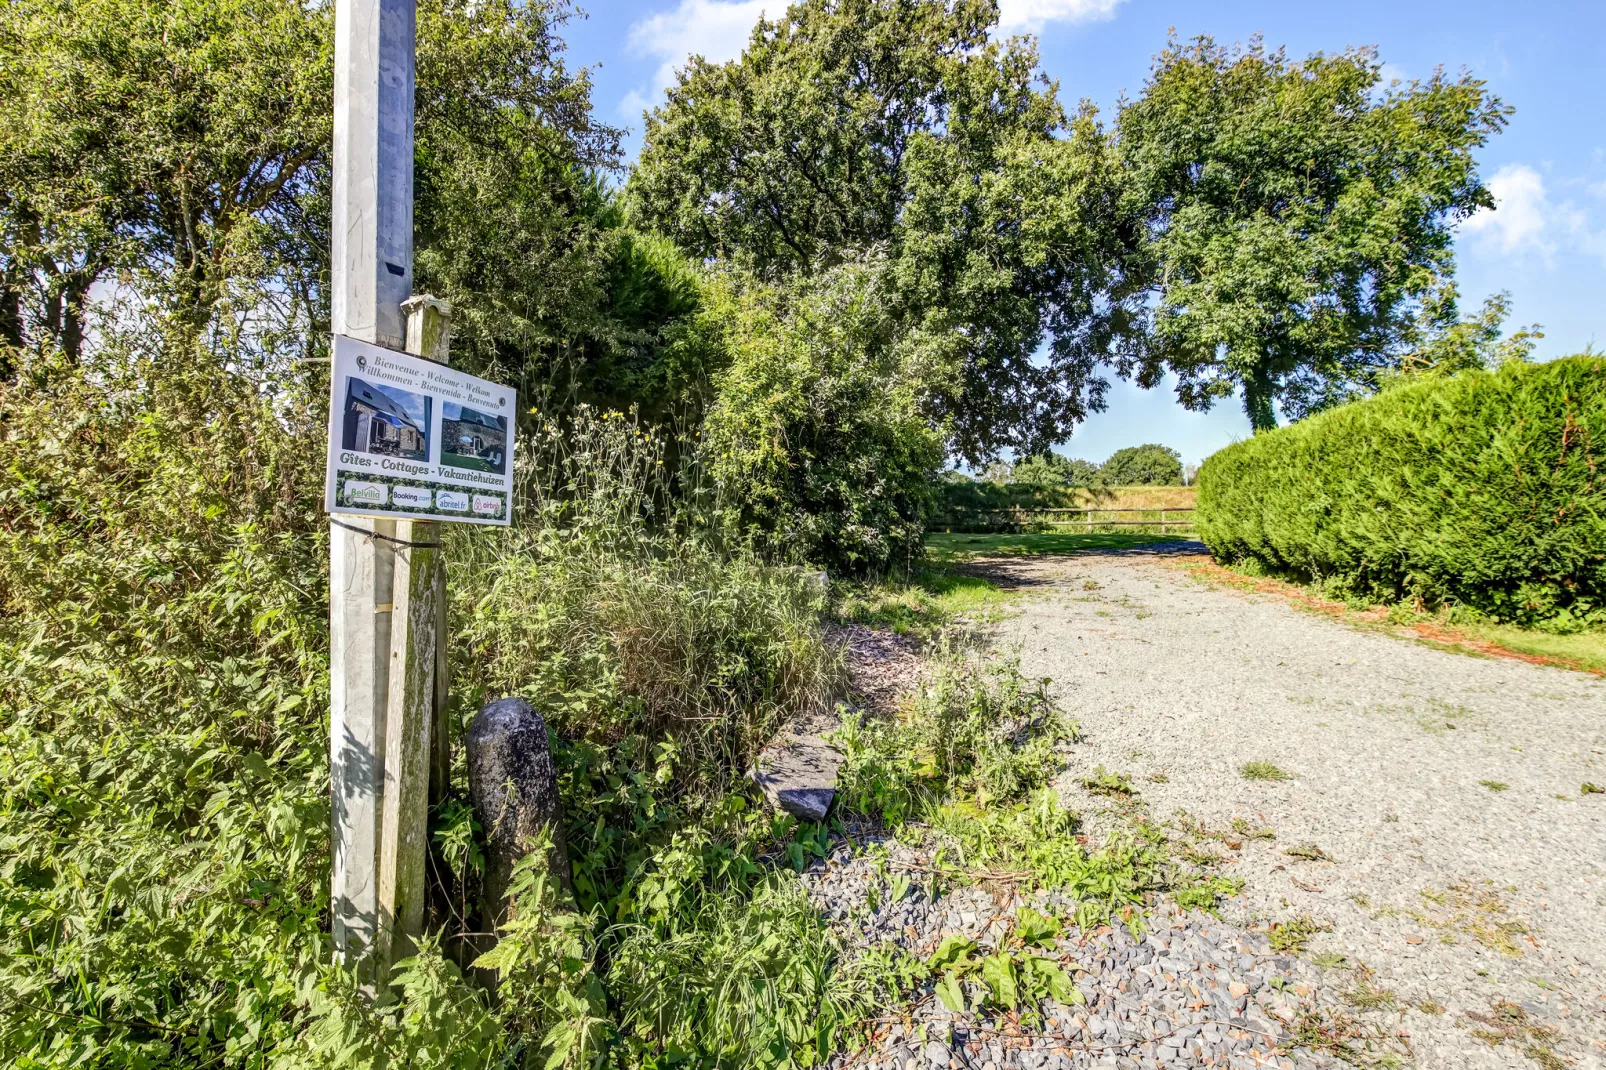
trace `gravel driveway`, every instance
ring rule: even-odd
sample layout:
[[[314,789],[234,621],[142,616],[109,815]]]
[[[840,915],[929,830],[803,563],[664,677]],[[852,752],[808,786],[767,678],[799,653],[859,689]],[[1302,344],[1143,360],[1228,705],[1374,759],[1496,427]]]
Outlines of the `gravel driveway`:
[[[1000,648],[1018,650],[1027,674],[1048,676],[1086,734],[1061,784],[1068,802],[1096,822],[1101,800],[1079,786],[1096,765],[1129,774],[1154,819],[1222,832],[1223,873],[1244,879],[1246,890],[1223,910],[1227,922],[1256,927],[1308,917],[1319,928],[1303,955],[1346,974],[1365,1012],[1409,1034],[1419,1067],[1606,1067],[1606,795],[1579,793],[1584,781],[1606,785],[1606,680],[1565,670],[1456,654],[1338,623],[1275,598],[1214,587],[1190,576],[1177,555],[1113,555],[981,561],[994,576],[1023,586],[1017,613],[995,628]],[[1247,762],[1265,762],[1295,775],[1289,780],[1249,780],[1240,771]]]

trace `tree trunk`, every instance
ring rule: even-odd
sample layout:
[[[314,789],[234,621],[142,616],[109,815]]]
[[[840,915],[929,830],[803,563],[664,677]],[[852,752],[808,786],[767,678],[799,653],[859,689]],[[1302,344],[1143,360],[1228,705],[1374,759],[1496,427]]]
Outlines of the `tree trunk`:
[[[15,371],[8,349],[20,349],[24,343],[21,293],[13,284],[12,276],[8,273],[0,278],[0,382],[11,381]]]
[[[1257,367],[1244,382],[1244,407],[1254,432],[1258,433],[1278,426],[1274,407],[1275,395],[1275,385],[1271,377],[1263,368]]]

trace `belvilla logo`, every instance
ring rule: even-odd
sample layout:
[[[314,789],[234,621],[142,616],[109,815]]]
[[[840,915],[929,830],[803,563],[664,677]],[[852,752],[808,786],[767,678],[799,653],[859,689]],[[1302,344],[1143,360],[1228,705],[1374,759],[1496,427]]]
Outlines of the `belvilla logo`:
[[[387,502],[388,492],[386,485],[363,481],[347,480],[344,485],[344,498],[348,503],[381,506]]]

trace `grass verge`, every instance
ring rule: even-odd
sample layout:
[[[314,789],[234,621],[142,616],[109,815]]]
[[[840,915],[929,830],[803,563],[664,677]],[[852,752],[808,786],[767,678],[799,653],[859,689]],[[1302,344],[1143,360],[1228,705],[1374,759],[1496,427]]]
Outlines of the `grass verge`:
[[[1001,618],[1006,604],[1017,594],[1002,589],[984,577],[955,568],[951,563],[938,562],[923,566],[906,579],[867,583],[835,582],[831,588],[835,614],[840,621],[891,630],[898,634],[927,639],[935,638],[941,630],[962,620],[972,623],[987,623]]]
[[[1322,614],[1353,626],[1375,629],[1440,648],[1472,655],[1512,659],[1606,676],[1606,631],[1594,630],[1564,636],[1510,625],[1450,619],[1446,614],[1424,614],[1404,605],[1356,606],[1321,596],[1315,589],[1278,579],[1248,575],[1200,556],[1182,561],[1179,566],[1201,581],[1216,586],[1283,598],[1300,608]]]

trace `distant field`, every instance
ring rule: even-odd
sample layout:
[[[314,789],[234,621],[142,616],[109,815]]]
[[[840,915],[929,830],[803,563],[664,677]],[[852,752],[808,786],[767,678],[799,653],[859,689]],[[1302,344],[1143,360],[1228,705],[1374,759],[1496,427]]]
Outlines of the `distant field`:
[[[931,532],[992,532],[1022,529],[1078,531],[1083,534],[1161,534],[1184,535],[1190,530],[1180,525],[1191,522],[1191,514],[1179,511],[1194,509],[1196,488],[1179,486],[1134,486],[1087,489],[1056,488],[1014,501],[994,487],[973,502],[949,491],[929,522]],[[1160,510],[1179,510],[1163,517]],[[1157,523],[1163,520],[1167,522],[1164,533]],[[1064,510],[1093,510],[1091,514]],[[1155,525],[1142,527],[1130,526],[1141,523]],[[1005,486],[1004,491],[1020,489]]]
[[[1080,490],[1075,505],[1080,507],[1115,508],[1194,508],[1197,487],[1187,486],[1133,486]]]

